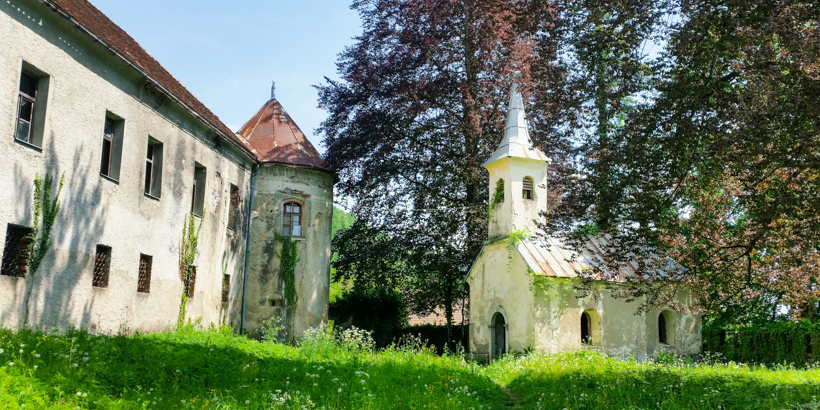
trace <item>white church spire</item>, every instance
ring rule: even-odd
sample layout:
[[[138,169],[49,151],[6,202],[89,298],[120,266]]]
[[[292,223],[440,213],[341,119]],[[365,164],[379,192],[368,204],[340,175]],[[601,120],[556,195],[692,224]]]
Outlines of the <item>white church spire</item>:
[[[528,132],[523,101],[520,91],[520,85],[515,81],[512,86],[510,96],[504,136],[499,146],[487,161],[482,165],[486,166],[500,159],[508,157],[515,157],[540,160],[545,161],[549,161],[547,157],[539,150],[533,147]]]

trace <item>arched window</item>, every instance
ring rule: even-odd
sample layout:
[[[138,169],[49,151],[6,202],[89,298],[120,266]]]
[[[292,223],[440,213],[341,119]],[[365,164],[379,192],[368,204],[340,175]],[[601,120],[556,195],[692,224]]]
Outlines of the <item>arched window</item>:
[[[533,179],[530,177],[525,177],[523,180],[523,198],[526,199],[531,200],[534,198],[533,195]]]
[[[506,339],[507,324],[506,323],[503,314],[500,312],[496,312],[492,319],[491,326],[491,331],[492,355],[491,359],[493,360],[501,358],[507,352]]]
[[[580,325],[581,341],[583,345],[591,345],[596,346],[600,344],[600,322],[598,314],[594,309],[589,309],[582,312]]]
[[[674,317],[670,311],[664,311],[659,314],[658,319],[658,341],[660,344],[671,345],[672,340],[674,340]]]
[[[302,209],[302,205],[296,202],[286,202],[284,205],[284,209],[281,236],[302,237],[301,217]]]

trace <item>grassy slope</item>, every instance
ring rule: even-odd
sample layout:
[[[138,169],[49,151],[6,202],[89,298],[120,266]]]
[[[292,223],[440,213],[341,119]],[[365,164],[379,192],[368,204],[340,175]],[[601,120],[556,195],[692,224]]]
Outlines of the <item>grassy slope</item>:
[[[0,330],[0,408],[17,408],[23,403],[29,408],[214,408],[266,408],[393,409],[399,408],[484,409],[506,408],[510,401],[501,386],[519,398],[520,408],[533,409],[663,408],[670,409],[729,409],[788,408],[789,404],[810,402],[820,395],[820,370],[753,370],[737,366],[698,366],[639,364],[606,359],[592,354],[549,356],[535,355],[505,359],[484,367],[453,357],[440,357],[415,349],[395,349],[377,353],[345,348],[319,339],[298,348],[260,343],[237,337],[227,332],[207,332],[187,330],[174,333],[108,338],[78,332],[60,336]]]

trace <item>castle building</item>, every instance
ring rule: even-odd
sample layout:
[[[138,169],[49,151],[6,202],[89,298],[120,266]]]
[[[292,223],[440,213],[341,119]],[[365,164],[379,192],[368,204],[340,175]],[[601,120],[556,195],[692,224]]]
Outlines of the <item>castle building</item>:
[[[611,355],[643,357],[665,352],[690,355],[699,353],[701,344],[700,317],[686,312],[669,309],[653,310],[637,315],[638,304],[615,298],[605,282],[593,282],[588,292],[577,291],[576,286],[581,284],[578,273],[595,264],[597,249],[607,244],[607,238],[589,236],[585,251],[577,258],[557,239],[538,234],[536,222],[547,209],[547,174],[549,159],[537,148],[533,146],[529,137],[522,98],[518,86],[514,83],[511,92],[504,138],[497,149],[484,165],[489,173],[491,205],[488,239],[466,277],[469,288],[470,322],[470,351],[476,358],[493,360],[508,352],[521,352],[532,349],[538,352],[553,353],[592,349]],[[693,302],[688,292],[681,292],[679,306],[690,306]]]
[[[329,273],[333,174],[278,101],[272,98],[236,135],[126,33],[86,0],[11,0],[0,3],[0,124],[0,161],[5,164],[0,173],[0,234],[4,237],[0,275],[0,326],[8,328],[82,328],[93,332],[158,331],[176,326],[179,321],[232,326],[239,332],[252,333],[265,318],[287,315],[293,336],[326,319]],[[56,214],[35,200],[35,180],[52,179],[50,199],[59,191],[59,209]],[[295,264],[282,273],[282,247],[287,241],[295,251]],[[197,242],[185,233],[192,222],[198,232]],[[196,242],[196,251],[191,261],[182,256]],[[50,240],[50,246],[42,247],[37,237]],[[285,306],[285,292],[296,302]]]

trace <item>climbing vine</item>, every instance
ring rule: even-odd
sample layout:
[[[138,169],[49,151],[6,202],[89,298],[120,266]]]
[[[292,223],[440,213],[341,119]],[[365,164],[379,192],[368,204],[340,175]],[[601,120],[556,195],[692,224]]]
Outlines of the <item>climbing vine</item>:
[[[279,255],[280,261],[280,272],[281,276],[284,280],[285,288],[285,298],[287,307],[291,309],[295,309],[297,305],[298,299],[295,286],[295,274],[296,266],[299,260],[297,253],[296,241],[290,237],[277,235],[277,239],[283,246]]]
[[[496,183],[495,189],[490,201],[487,211],[487,218],[488,220],[492,219],[492,215],[498,204],[504,201],[504,178],[499,178]]]
[[[194,269],[193,264],[196,254],[201,229],[204,218],[200,220],[198,227],[195,223],[194,215],[190,214],[188,219],[184,223],[180,245],[179,271],[183,284],[177,327],[182,327],[185,323],[185,318],[187,311],[187,303],[188,299],[186,285]]]
[[[61,176],[56,193],[53,199],[51,197],[53,179],[47,174],[45,179],[41,179],[38,174],[35,178],[34,205],[32,241],[29,264],[31,274],[36,272],[51,244],[51,233],[54,222],[60,210],[61,206],[59,198],[64,182],[64,174]],[[40,225],[40,217],[42,217],[42,224]]]

